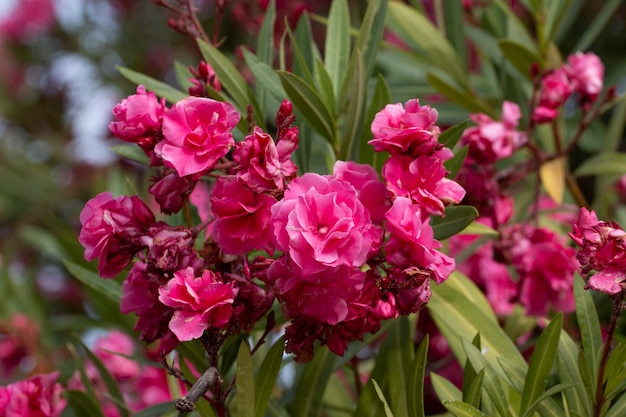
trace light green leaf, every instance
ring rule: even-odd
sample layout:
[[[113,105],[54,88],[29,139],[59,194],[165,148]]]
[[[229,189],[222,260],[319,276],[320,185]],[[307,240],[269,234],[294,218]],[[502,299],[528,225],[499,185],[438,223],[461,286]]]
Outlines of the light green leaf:
[[[104,415],[98,401],[93,397],[82,391],[68,389],[62,392],[64,396],[67,400],[69,405],[75,412],[77,416],[104,417]]]
[[[477,374],[474,368],[471,364],[470,361],[466,361],[463,368],[463,379],[461,388],[463,392],[463,401],[475,405],[467,401],[467,393],[473,381]],[[472,341],[473,345],[480,350],[480,333],[477,333]]]
[[[334,118],[325,104],[314,89],[301,78],[294,74],[283,71],[278,71],[281,82],[289,98],[298,111],[297,117],[301,116],[309,122],[313,128],[325,138],[336,151],[338,144]]]
[[[464,235],[478,235],[497,236],[499,233],[495,230],[481,223],[475,222],[477,221],[472,221],[467,227],[457,234]]]
[[[365,67],[366,78],[370,76],[377,61],[379,49],[383,38],[387,13],[388,0],[370,0],[359,30],[354,48],[353,53],[357,50],[361,51]],[[345,90],[345,86],[349,84],[347,80],[351,75],[348,72],[342,83],[343,85],[342,90]]]
[[[462,2],[453,1],[445,3],[444,17],[445,21],[445,30],[450,43],[458,56],[460,61],[464,68],[467,68],[467,48],[464,19],[465,15]]]
[[[335,97],[338,97],[342,82],[346,72],[350,55],[350,19],[348,5],[346,0],[336,0],[331,3],[329,14],[327,30],[326,34],[324,63],[330,77],[333,86]]]
[[[445,208],[445,217],[431,217],[431,224],[435,239],[442,240],[454,235],[463,230],[474,221],[473,220],[478,217],[478,211],[472,206],[460,205],[458,206],[450,206]]]
[[[626,173],[626,153],[612,152],[605,153],[599,153],[587,159],[575,170],[574,175],[578,177],[590,175],[614,175],[618,176]]]
[[[530,406],[541,396],[545,389],[550,372],[557,354],[557,349],[562,326],[562,313],[558,313],[542,333],[536,344],[530,360],[523,391],[519,414],[524,415],[530,410]]]
[[[430,85],[453,102],[468,111],[478,113],[484,113],[495,119],[495,114],[491,108],[484,102],[480,98],[476,97],[470,93],[460,89],[433,72],[429,72],[427,75],[427,80]]]
[[[424,381],[427,358],[429,340],[428,333],[419,345],[412,363],[409,370],[406,395],[407,393],[407,403],[408,415],[412,417],[421,417],[425,416],[424,405]]]
[[[561,332],[558,353],[558,370],[559,380],[563,383],[569,383],[574,384],[574,389],[569,389],[564,392],[569,407],[571,411],[582,416],[591,415],[591,408],[592,400],[585,389],[580,375],[578,371],[578,355],[579,349],[569,335],[565,332]]]
[[[394,417],[394,416],[388,404],[382,391],[377,382],[373,379],[371,381],[379,398],[383,404],[386,417]]]
[[[313,38],[310,21],[308,13],[303,13],[296,28],[295,34],[288,28],[286,32],[292,43],[293,57],[294,55],[292,73],[306,80],[312,86],[314,81],[312,75],[314,68],[314,63],[316,56],[316,50]]]
[[[470,405],[477,408],[479,407],[481,402],[483,385],[484,375],[484,368],[474,377],[466,392],[464,392],[464,401]]]
[[[165,98],[169,103],[174,103],[188,96],[185,93],[172,87],[169,85],[148,76],[124,67],[117,67],[118,71],[128,80],[138,85],[145,85],[146,90],[154,92],[157,96]]]
[[[295,417],[318,417],[322,407],[323,397],[326,387],[334,368],[335,356],[328,348],[324,347],[315,350],[314,356],[313,360],[305,365],[295,388],[295,395],[291,403],[290,414]]]
[[[263,22],[259,31],[257,40],[256,55],[260,61],[270,66],[272,66],[274,54],[274,30],[276,15],[275,1],[271,0],[264,14]],[[242,50],[246,50],[246,48],[242,48]]]
[[[439,135],[438,141],[445,146],[451,149],[454,148],[462,136],[462,135],[467,128],[470,121],[466,120],[447,129]]]
[[[80,281],[87,286],[113,302],[119,304],[122,294],[121,284],[113,280],[109,279],[106,280],[102,278],[96,273],[68,260],[64,260],[64,263],[69,272]]]
[[[544,401],[551,400],[553,396],[563,391],[573,387],[573,384],[559,384],[551,387],[539,396],[529,407],[522,417],[529,417],[534,415],[536,409],[539,408],[540,403]],[[562,415],[564,412],[561,408],[558,415]]]
[[[263,89],[273,96],[276,99],[281,102],[286,98],[286,94],[280,82],[280,78],[274,69],[270,66],[262,61],[256,56],[245,48],[242,48],[243,56],[246,64],[254,76],[259,86],[263,86]]]
[[[438,397],[440,401],[444,402],[445,401],[462,401],[462,392],[452,383],[446,379],[431,371],[430,375],[433,388]]]
[[[539,65],[540,68],[544,67],[543,61],[540,56],[520,43],[509,39],[500,39],[498,44],[504,55],[511,64],[523,75],[530,80],[530,69],[533,64]]]
[[[240,344],[237,359],[236,391],[237,390],[236,400],[238,415],[240,417],[255,417],[255,394],[254,369],[249,347],[245,341]]]
[[[118,154],[128,159],[139,163],[145,165],[149,165],[150,162],[148,157],[143,151],[143,150],[136,145],[115,145],[110,148]]]
[[[378,360],[384,360],[387,364],[386,370],[395,370],[393,377],[389,378],[388,390],[388,394],[393,412],[398,417],[408,416],[407,411],[407,373],[413,360],[413,351],[410,336],[409,322],[406,316],[401,316],[396,319],[390,327],[388,331],[387,337],[384,342]]]
[[[284,338],[280,338],[270,349],[260,366],[256,376],[255,387],[255,401],[256,417],[263,417],[266,408],[272,392],[281,366],[284,347]]]
[[[319,88],[320,94],[331,114],[335,114],[336,112],[335,93],[333,89],[333,85],[329,75],[326,69],[320,59],[315,59],[315,65],[314,72],[316,81]]]
[[[604,417],[623,417],[626,413],[626,395],[622,395],[614,404],[612,404],[607,413]]]
[[[447,400],[442,403],[446,409],[456,417],[482,417],[487,416],[479,410],[471,405],[464,402],[457,401],[451,400]]]
[[[574,290],[576,309],[575,311],[581,334],[581,339],[584,353],[590,366],[591,377],[594,382],[597,378],[602,347],[602,336],[599,319],[593,299],[590,293],[584,289],[584,282],[577,272],[574,278]]]

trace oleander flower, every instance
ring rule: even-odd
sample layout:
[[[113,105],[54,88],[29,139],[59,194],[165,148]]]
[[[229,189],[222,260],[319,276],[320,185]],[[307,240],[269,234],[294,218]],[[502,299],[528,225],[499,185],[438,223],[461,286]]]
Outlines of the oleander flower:
[[[541,81],[541,89],[539,98],[539,102],[533,113],[533,120],[538,123],[542,123],[551,122],[559,113],[559,109],[566,101],[570,96],[573,91],[572,81],[566,70],[562,68],[558,68],[544,76]]]
[[[292,181],[285,192],[284,199],[273,205],[271,223],[277,249],[286,253],[297,267],[304,275],[319,272],[329,267],[337,267],[341,265],[359,267],[365,263],[369,254],[378,250],[382,239],[382,228],[372,223],[371,214],[359,199],[359,194],[352,184],[341,180],[312,173],[307,173]]]
[[[145,246],[140,239],[155,222],[154,213],[136,196],[128,197],[123,195],[115,199],[110,192],[103,192],[87,202],[80,214],[80,219],[82,226],[78,240],[85,249],[84,258],[89,261],[98,258],[98,267],[100,276],[106,278],[114,277],[131,262],[133,257]]]
[[[596,100],[603,87],[604,70],[604,66],[599,57],[593,53],[586,53],[578,52],[567,57],[567,63],[564,68],[571,80],[573,89],[582,95],[586,99],[592,102]]]
[[[0,415],[8,417],[59,417],[65,408],[67,402],[62,396],[63,387],[57,382],[60,373],[57,371],[52,373],[36,375],[29,378],[12,383],[5,387],[0,387]]]
[[[255,125],[253,134],[246,136],[245,140],[236,144],[233,154],[233,159],[236,164],[236,177],[252,190],[259,193],[275,190],[284,190],[284,177],[279,154],[275,143],[272,137]]]
[[[240,115],[230,103],[216,101],[211,99],[198,97],[188,97],[174,104],[170,110],[166,111],[163,117],[163,140],[158,143],[155,148],[155,153],[163,159],[167,165],[175,169],[181,177],[188,175],[207,172],[215,166],[220,158],[224,157],[235,143],[231,132],[239,121]]]
[[[156,201],[159,205],[162,213],[169,215],[180,211],[188,199],[198,180],[195,175],[180,177],[175,170],[166,170],[162,175],[152,178],[153,184],[148,188],[148,192],[153,195]]]
[[[235,294],[232,286],[224,283],[218,274],[208,270],[203,271],[202,275],[196,278],[194,269],[190,267],[174,273],[174,277],[167,282],[163,287],[159,288],[159,301],[165,305],[176,309],[169,323],[169,328],[181,342],[200,338],[206,329],[220,329],[226,327],[232,314]]]
[[[377,152],[387,151],[394,155],[400,154],[414,156],[429,154],[440,146],[438,139],[440,128],[435,125],[438,115],[436,110],[427,105],[421,106],[418,99],[413,99],[406,102],[404,107],[401,103],[389,104],[375,116],[371,126],[373,137],[368,143],[372,145]]]

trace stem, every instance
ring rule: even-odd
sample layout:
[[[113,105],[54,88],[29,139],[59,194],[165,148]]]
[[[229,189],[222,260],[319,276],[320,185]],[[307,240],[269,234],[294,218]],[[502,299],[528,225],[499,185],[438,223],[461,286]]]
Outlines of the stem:
[[[599,417],[604,404],[606,400],[603,390],[603,386],[605,370],[611,348],[611,344],[616,328],[618,321],[624,308],[624,300],[626,293],[622,290],[613,300],[613,308],[610,322],[603,350],[599,369],[596,384],[596,390],[594,404],[594,417]]]
[[[195,410],[195,402],[202,398],[211,386],[222,381],[218,371],[216,367],[210,367],[200,376],[196,382],[190,389],[185,397],[178,399],[175,403],[175,407],[179,412],[178,416],[181,417],[187,413]]]

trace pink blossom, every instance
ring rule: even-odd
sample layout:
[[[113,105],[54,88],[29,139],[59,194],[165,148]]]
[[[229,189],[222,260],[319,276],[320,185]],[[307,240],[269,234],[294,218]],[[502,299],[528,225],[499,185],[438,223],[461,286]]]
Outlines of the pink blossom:
[[[115,198],[108,192],[103,192],[87,202],[80,214],[80,219],[82,226],[78,239],[85,249],[84,255],[86,260],[100,259],[98,265],[100,276],[107,278],[113,277],[129,264],[136,253],[144,247],[140,239],[155,221],[154,215],[146,205],[136,196],[129,197],[123,196]]]
[[[293,180],[285,192],[284,199],[273,205],[271,222],[277,248],[287,254],[304,275],[322,271],[328,267],[336,267],[342,265],[361,267],[365,262],[369,254],[378,250],[382,237],[382,228],[373,224],[369,212],[359,199],[358,192],[350,183],[312,173],[308,173]]]
[[[41,333],[40,325],[24,313],[16,313],[0,321],[0,377],[9,377],[13,371],[19,367],[23,360],[28,358],[31,352],[33,346],[37,346]]]
[[[357,190],[359,199],[363,205],[367,208],[371,215],[372,221],[379,223],[384,219],[384,215],[390,205],[385,184],[380,180],[376,171],[371,165],[357,163],[350,161],[336,161],[333,169],[333,173],[332,177],[349,183]]]
[[[251,190],[259,193],[268,191],[284,189],[284,177],[277,148],[272,137],[255,126],[253,134],[246,136],[245,140],[236,144],[233,154],[233,159],[237,165],[236,170],[237,179],[244,183]]]
[[[63,387],[57,382],[59,371],[48,374],[43,374],[35,376],[9,384],[6,388],[0,388],[0,415],[8,417],[59,417],[65,408],[67,402],[62,396]]]
[[[193,175],[180,177],[175,170],[171,170],[158,177],[152,178],[153,184],[149,187],[148,192],[153,195],[160,207],[162,213],[167,214],[171,214],[176,213],[181,210],[195,186],[198,180]]]
[[[573,89],[592,102],[596,100],[603,87],[604,69],[604,65],[598,56],[593,53],[586,53],[579,52],[570,55],[564,68],[571,80]]]
[[[161,273],[172,273],[180,269],[186,268],[190,266],[194,267],[198,267],[202,265],[202,261],[199,260],[194,248],[195,236],[191,230],[183,226],[171,226],[162,222],[160,222],[149,228],[148,233],[142,237],[141,241],[148,249],[144,260],[153,271]]]
[[[15,2],[13,7],[5,14],[0,22],[0,38],[10,38],[21,41],[25,41],[44,32],[49,29],[54,25],[55,19],[54,5],[52,0],[20,0]]]
[[[515,130],[518,124],[521,114],[519,107],[516,103],[505,101],[502,107],[502,121],[495,121],[486,115],[482,114],[473,114],[470,119],[478,125],[467,129],[462,136],[461,143],[469,145],[468,155],[473,160],[479,164],[490,164],[504,158],[510,157],[526,142],[526,138],[524,134]]]
[[[155,146],[155,153],[162,158],[168,166],[173,167],[181,177],[193,174],[206,172],[214,167],[220,159],[226,155],[234,143],[231,132],[239,121],[240,115],[231,104],[219,102],[208,98],[188,97],[173,105],[173,107],[164,114],[162,127],[164,139]]]
[[[430,214],[443,215],[445,203],[459,203],[463,198],[466,192],[457,182],[444,177],[448,172],[443,165],[443,160],[438,157],[439,152],[431,156],[422,155],[416,158],[399,155],[393,155],[386,161],[382,169],[382,175],[386,182],[388,190],[397,197],[407,197],[424,208],[424,215]]]
[[[454,269],[455,263],[453,259],[435,249],[441,248],[441,243],[434,239],[432,229],[429,223],[430,219],[426,217],[424,221],[420,206],[413,204],[408,198],[397,197],[394,201],[392,206],[386,214],[386,228],[391,234],[385,246],[387,260],[390,264],[404,268],[415,266],[430,273],[432,278],[439,284],[447,279]]]
[[[406,102],[404,108],[401,103],[389,104],[375,116],[371,126],[373,137],[368,143],[372,145],[377,152],[387,151],[394,155],[400,154],[414,156],[429,154],[440,146],[437,140],[441,129],[435,125],[438,114],[436,110],[427,105],[421,107],[418,99],[413,99]]]
[[[221,85],[212,66],[204,61],[200,61],[197,68],[193,67],[188,68],[194,77],[189,79],[192,84],[189,88],[189,94],[192,96],[203,97],[207,95],[207,86],[218,92],[221,92]]]
[[[97,339],[93,351],[102,362],[114,378],[119,379],[126,379],[138,377],[140,368],[137,362],[127,357],[134,355],[134,342],[128,335],[118,330],[111,330],[105,335]]]
[[[270,195],[256,193],[251,190],[233,176],[222,176],[215,182],[212,194],[210,198],[212,210],[217,219],[213,229],[213,236],[222,251],[228,254],[237,255],[245,253],[255,249],[267,249],[272,240],[272,234],[269,226],[272,207],[277,200]]]
[[[533,120],[539,123],[550,122],[558,115],[558,110],[570,96],[573,90],[572,81],[568,75],[567,71],[562,68],[558,68],[544,76],[541,81],[541,90],[539,98],[539,102],[533,114]]]
[[[223,328],[227,325],[232,313],[232,306],[235,296],[232,286],[223,283],[219,275],[206,269],[200,277],[196,278],[194,269],[189,267],[175,273],[173,278],[163,287],[159,288],[159,299],[163,304],[176,309],[169,324],[170,329],[180,341],[185,341],[200,338],[205,330],[212,328],[216,329]]]

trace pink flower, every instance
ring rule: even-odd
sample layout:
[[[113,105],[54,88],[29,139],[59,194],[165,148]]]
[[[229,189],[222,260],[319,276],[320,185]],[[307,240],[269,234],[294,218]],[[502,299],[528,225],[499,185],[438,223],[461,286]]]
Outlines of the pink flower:
[[[194,247],[195,237],[192,231],[182,226],[171,226],[162,222],[159,222],[149,229],[148,233],[142,237],[141,241],[148,249],[145,260],[151,270],[160,273],[172,273],[178,270],[186,268],[190,266],[194,267],[198,267],[202,265],[202,261],[199,260]]]
[[[387,261],[393,265],[404,268],[415,266],[430,273],[432,278],[439,284],[447,279],[454,269],[455,263],[453,259],[436,250],[441,247],[440,242],[434,239],[432,229],[429,224],[430,220],[427,216],[424,221],[420,206],[413,204],[408,198],[397,197],[394,201],[392,206],[386,214],[386,228],[391,234],[385,246]]]
[[[154,215],[146,205],[136,196],[129,197],[123,196],[115,198],[108,192],[103,192],[87,202],[80,214],[82,228],[78,239],[85,249],[84,258],[88,260],[99,259],[98,265],[100,276],[107,278],[113,277],[129,264],[136,253],[144,247],[140,239],[155,221]]]
[[[127,142],[136,143],[140,144],[145,151],[150,151],[154,146],[158,140],[161,128],[162,121],[165,110],[165,99],[158,100],[153,91],[147,92],[143,85],[139,85],[135,94],[128,97],[115,106],[113,110],[115,121],[110,122],[109,127],[110,131],[118,138]],[[146,149],[147,144],[151,145]]]
[[[538,123],[543,123],[552,121],[558,114],[558,109],[564,104],[571,94],[573,90],[572,81],[568,75],[567,71],[562,68],[558,68],[544,76],[541,81],[542,86],[539,98],[539,102],[533,114],[533,119]]]
[[[112,330],[96,341],[93,351],[102,362],[114,378],[119,379],[127,379],[139,377],[140,365],[134,360],[127,358],[133,355],[135,348],[133,340],[126,334],[118,330]]]
[[[357,191],[350,183],[312,173],[308,173],[293,180],[286,191],[283,199],[272,207],[272,226],[277,248],[287,254],[304,275],[319,272],[329,267],[345,266],[360,267],[365,263],[369,254],[378,250],[382,237],[382,228],[373,224],[368,210],[361,202]]]
[[[213,229],[213,237],[223,252],[232,255],[239,255],[255,249],[267,249],[272,240],[272,234],[269,226],[272,207],[277,200],[272,196],[253,192],[233,176],[222,176],[216,181],[210,198],[212,210],[217,219]]]
[[[337,161],[334,166],[332,177],[350,183],[357,190],[359,199],[363,205],[367,208],[371,215],[372,221],[379,223],[384,219],[384,215],[390,205],[385,184],[380,180],[376,171],[371,165],[364,164],[360,164],[350,161]]]
[[[240,115],[231,104],[219,102],[208,98],[188,97],[173,105],[171,109],[166,112],[163,118],[163,133],[164,139],[155,146],[155,153],[164,160],[168,166],[173,167],[181,177],[193,174],[206,172],[214,167],[220,159],[226,155],[234,143],[231,132],[239,121]]]
[[[593,53],[586,53],[578,52],[568,57],[567,64],[563,67],[570,77],[574,90],[593,103],[596,100],[603,87],[604,66],[598,56]]]
[[[189,67],[190,71],[194,77],[188,80],[193,84],[189,88],[189,93],[191,96],[204,97],[207,95],[207,87],[210,87],[219,93],[221,90],[221,85],[211,65],[201,60],[196,69],[194,66]]]
[[[148,192],[153,195],[160,207],[162,213],[167,215],[179,212],[187,201],[197,182],[197,178],[193,176],[188,176],[180,177],[173,169],[158,177],[155,177],[151,180],[155,183],[149,187]]]
[[[416,158],[399,155],[393,155],[386,161],[382,169],[382,175],[386,182],[388,190],[396,196],[409,198],[424,209],[424,215],[430,214],[443,215],[445,203],[459,203],[463,198],[466,192],[457,182],[444,177],[448,172],[443,165],[443,160],[438,157],[442,152],[441,151],[429,156],[423,155]]]
[[[59,417],[65,408],[67,402],[62,396],[63,387],[57,382],[59,371],[48,374],[38,375],[10,384],[5,388],[0,387],[0,411],[2,416],[11,417]]]
[[[375,116],[371,126],[373,137],[368,143],[372,145],[377,152],[387,151],[394,155],[400,154],[414,156],[429,154],[439,146],[437,139],[440,133],[440,128],[435,125],[438,114],[436,110],[427,105],[421,107],[417,98],[407,101],[404,108],[401,103],[389,104]]]
[[[193,268],[189,267],[175,273],[173,278],[163,287],[159,288],[159,300],[165,305],[176,309],[169,324],[170,329],[180,341],[187,341],[201,337],[204,331],[210,328],[217,329],[224,328],[228,323],[232,313],[232,306],[235,296],[232,286],[223,283],[219,275],[206,269],[200,277],[196,278]]]
[[[0,38],[10,38],[20,41],[26,41],[44,32],[53,26],[55,22],[55,14],[53,0],[21,0],[14,3],[13,7],[8,10],[8,13],[3,14],[3,18],[0,22]]]
[[[526,142],[526,138],[524,134],[515,130],[518,124],[521,114],[519,107],[516,103],[505,101],[502,107],[502,122],[492,120],[491,118],[483,114],[475,114],[471,116],[471,120],[478,124],[477,126],[467,129],[462,136],[461,143],[469,145],[469,149],[468,154],[470,158],[479,164],[491,164],[501,159],[509,157]]]
[[[41,330],[39,324],[25,314],[20,313],[16,313],[0,321],[0,376],[5,378],[10,377],[12,372],[19,367],[23,360],[28,359],[33,346],[37,346],[38,341],[41,335]]]

